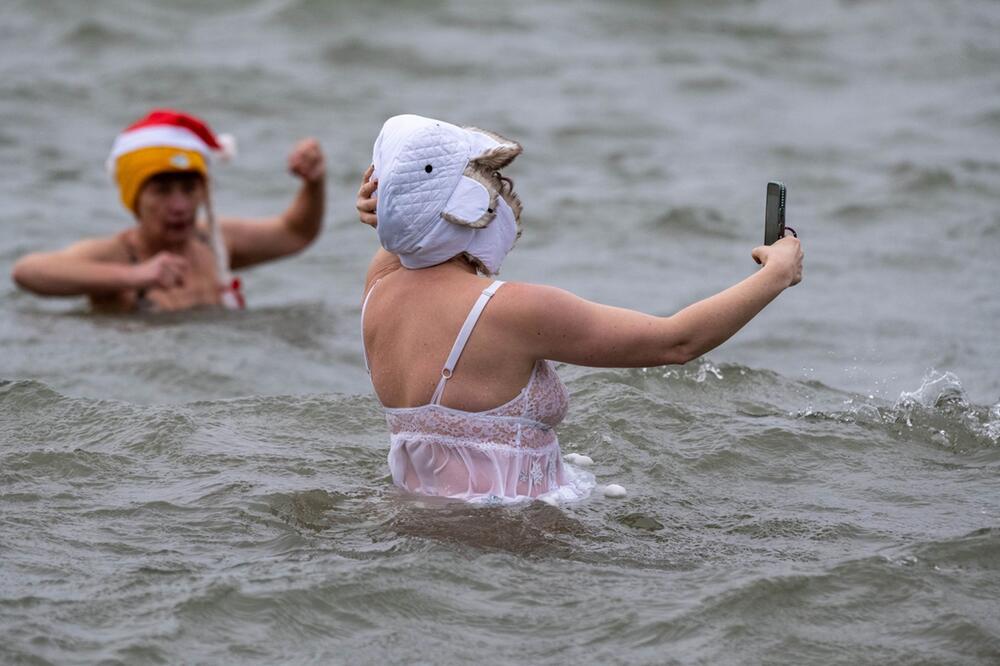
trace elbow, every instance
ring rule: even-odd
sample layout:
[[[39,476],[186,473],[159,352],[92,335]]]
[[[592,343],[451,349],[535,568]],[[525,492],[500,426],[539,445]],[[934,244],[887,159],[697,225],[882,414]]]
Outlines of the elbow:
[[[53,290],[47,271],[46,258],[40,255],[31,254],[22,258],[15,263],[11,271],[11,279],[19,288],[41,296],[59,295],[59,292]]]
[[[315,225],[299,235],[300,246],[299,251],[304,250],[315,242],[321,234],[323,227],[322,218],[320,218]]]
[[[315,242],[320,235],[323,227],[322,220],[322,216],[320,218],[305,225],[297,224],[287,221],[285,224],[290,241],[287,254],[296,254],[303,251]]]
[[[11,272],[11,279],[20,288],[31,291],[36,291],[33,287],[33,274],[30,255],[19,260],[15,263]]]
[[[701,356],[702,352],[690,343],[680,343],[671,347],[664,353],[662,365],[683,365]]]
[[[691,361],[698,359],[702,355],[701,352],[693,349],[685,349],[680,355],[679,359],[681,359],[676,363],[679,365],[683,365]]]
[[[293,255],[301,253],[312,245],[320,235],[320,231],[317,227],[317,229],[308,233],[302,233],[296,234],[291,248],[289,254]]]

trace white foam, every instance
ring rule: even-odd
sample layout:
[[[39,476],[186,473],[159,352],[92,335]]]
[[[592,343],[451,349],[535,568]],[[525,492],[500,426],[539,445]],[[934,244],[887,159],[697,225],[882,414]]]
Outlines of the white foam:
[[[595,464],[592,458],[588,456],[580,454],[574,452],[564,455],[564,459],[569,463],[582,466],[589,466]]]
[[[622,498],[627,495],[627,491],[623,486],[616,484],[610,484],[603,487],[603,493],[605,497],[612,498]]]

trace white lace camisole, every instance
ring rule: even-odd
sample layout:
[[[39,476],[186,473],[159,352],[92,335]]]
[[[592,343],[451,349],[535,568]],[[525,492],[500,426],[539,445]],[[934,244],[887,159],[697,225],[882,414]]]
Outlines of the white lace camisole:
[[[443,406],[441,400],[446,385],[487,303],[504,282],[495,280],[481,295],[465,320],[441,373],[441,378],[429,404],[407,408],[384,408],[390,432],[389,466],[394,484],[413,493],[485,503],[506,503],[533,498],[556,502],[571,501],[586,497],[594,486],[594,475],[563,462],[554,428],[565,416],[568,406],[568,392],[549,361],[537,360],[527,384],[516,397],[501,405],[485,411],[471,412]],[[369,291],[362,309],[362,330],[365,308],[377,283]],[[365,350],[366,369],[370,371]]]

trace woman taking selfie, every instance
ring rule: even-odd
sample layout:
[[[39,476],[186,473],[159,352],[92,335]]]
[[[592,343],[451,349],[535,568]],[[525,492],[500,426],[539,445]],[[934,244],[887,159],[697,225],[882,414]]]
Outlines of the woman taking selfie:
[[[502,262],[520,234],[521,204],[510,181],[499,173],[522,151],[521,145],[493,133],[406,114],[388,119],[374,144],[373,159],[358,194],[357,207],[362,221],[376,228],[381,247],[370,264],[365,283],[362,328],[365,357],[376,394],[385,409],[390,435],[389,465],[395,485],[418,494],[489,503],[503,503],[530,498],[561,502],[584,498],[594,485],[593,476],[563,461],[554,429],[565,415],[569,397],[552,364],[565,363],[596,367],[646,367],[685,363],[713,349],[733,335],[785,289],[801,281],[803,255],[797,238],[786,237],[772,245],[754,248],[751,255],[763,268],[739,283],[665,318],[590,302],[556,287],[494,280]]]

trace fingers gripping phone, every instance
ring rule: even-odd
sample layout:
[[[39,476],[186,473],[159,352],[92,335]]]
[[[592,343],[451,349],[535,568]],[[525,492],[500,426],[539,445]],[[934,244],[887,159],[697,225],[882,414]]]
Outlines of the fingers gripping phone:
[[[765,227],[764,244],[769,246],[784,236],[786,231],[797,237],[796,233],[793,228],[785,226],[786,189],[784,184],[776,181],[768,182],[767,189],[765,216]]]

